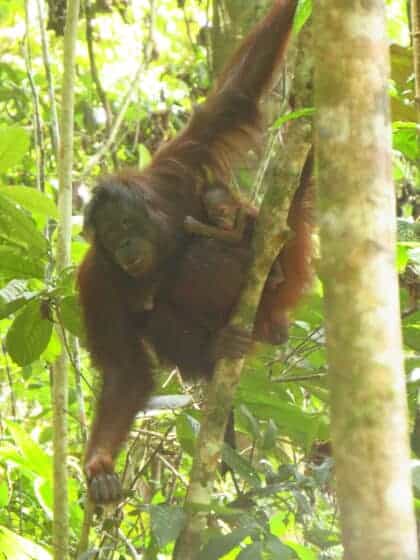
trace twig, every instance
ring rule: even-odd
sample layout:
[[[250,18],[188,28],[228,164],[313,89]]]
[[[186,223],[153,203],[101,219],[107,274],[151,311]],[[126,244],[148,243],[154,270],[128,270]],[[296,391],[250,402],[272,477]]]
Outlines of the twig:
[[[178,471],[175,468],[161,453],[158,453],[157,456],[162,463],[182,482],[185,487],[189,486],[188,485],[188,480]]]
[[[54,89],[54,82],[51,70],[47,35],[45,28],[45,22],[41,0],[36,0],[41,39],[43,61],[48,87],[48,93],[50,108],[51,121],[50,126],[53,149],[56,161],[58,160],[59,138],[59,130],[58,117]]]
[[[130,83],[126,94],[123,100],[120,111],[114,121],[108,137],[107,139],[97,153],[89,159],[81,175],[82,179],[86,177],[91,171],[100,161],[104,155],[108,152],[113,145],[123,122],[124,117],[129,105],[134,88],[139,79],[144,67],[141,63],[133,79]]]
[[[83,522],[80,534],[79,542],[77,548],[77,557],[83,553],[88,550],[89,544],[89,537],[90,531],[92,524],[94,511],[95,507],[86,495],[84,502],[84,515]]]
[[[44,193],[45,190],[45,155],[43,134],[38,92],[33,78],[29,31],[30,26],[29,19],[29,9],[28,4],[29,0],[25,0],[25,35],[23,43],[23,54],[25,62],[26,70],[30,86],[32,96],[34,111],[34,130],[37,164],[37,189]]]
[[[106,93],[102,86],[100,79],[95,57],[93,43],[93,37],[92,14],[93,13],[91,0],[85,0],[86,30],[86,38],[90,68],[93,81],[95,85],[97,92],[99,98],[105,111],[106,117],[106,129],[108,136],[112,126],[113,117],[112,112]]]
[[[124,544],[134,560],[140,560],[141,557],[138,555],[133,545],[120,529],[118,527],[117,533],[118,537]]]
[[[316,373],[314,374],[305,375],[299,376],[294,376],[286,377],[272,378],[271,381],[275,383],[286,383],[293,382],[310,381],[314,379],[318,379],[327,376],[327,373]]]
[[[10,370],[10,366],[8,358],[8,355],[4,344],[3,341],[1,345],[3,356],[4,356],[6,373],[9,385],[10,391],[10,397],[12,413],[13,418],[16,418],[16,402],[12,378]]]

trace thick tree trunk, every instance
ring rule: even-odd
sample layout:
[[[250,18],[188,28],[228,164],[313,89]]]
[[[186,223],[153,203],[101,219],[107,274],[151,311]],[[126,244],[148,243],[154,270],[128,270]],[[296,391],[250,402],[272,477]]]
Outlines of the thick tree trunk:
[[[325,289],[328,358],[330,367],[332,430],[339,500],[346,560],[418,560],[410,480],[406,403],[397,276],[395,265],[395,205],[391,169],[391,135],[388,98],[389,61],[383,2],[319,0],[314,5],[315,68],[316,142],[318,161],[318,184],[320,196],[321,274]]]
[[[414,66],[415,76],[415,100],[417,111],[418,123],[420,120],[420,0],[411,0],[411,12],[413,43]]]

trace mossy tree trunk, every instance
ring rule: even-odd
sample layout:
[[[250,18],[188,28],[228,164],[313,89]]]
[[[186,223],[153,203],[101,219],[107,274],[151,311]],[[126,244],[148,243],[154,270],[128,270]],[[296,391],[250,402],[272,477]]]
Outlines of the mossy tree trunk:
[[[396,223],[391,161],[391,134],[388,95],[389,61],[383,2],[319,0],[314,3],[315,81],[317,172],[320,212],[321,262],[320,272],[325,288],[327,343],[331,389],[332,436],[346,560],[414,560],[418,559],[410,477],[407,418],[397,274],[395,264]]]

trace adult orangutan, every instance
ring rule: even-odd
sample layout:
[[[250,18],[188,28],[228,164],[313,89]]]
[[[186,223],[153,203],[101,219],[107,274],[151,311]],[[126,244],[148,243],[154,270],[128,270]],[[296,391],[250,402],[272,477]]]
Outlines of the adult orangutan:
[[[255,211],[247,212],[240,240],[234,244],[222,240],[191,236],[183,225],[188,216],[202,223],[209,220],[208,194],[217,184],[228,185],[232,164],[252,145],[260,129],[259,101],[271,83],[274,72],[281,62],[290,34],[297,0],[275,0],[269,13],[244,40],[229,62],[204,104],[196,109],[185,129],[170,142],[161,148],[146,169],[126,171],[101,179],[85,213],[85,229],[92,244],[79,270],[80,297],[87,331],[87,345],[94,364],[102,374],[103,384],[96,415],[87,449],[85,467],[92,499],[102,504],[120,498],[121,487],[114,470],[114,460],[137,412],[143,409],[153,389],[153,376],[144,341],[151,343],[160,359],[178,367],[187,378],[210,378],[216,361],[221,355],[235,356],[243,354],[249,346],[249,337],[225,328],[244,281],[250,254],[249,246],[256,215]],[[290,209],[289,224],[295,233],[281,252],[267,282],[258,313],[254,334],[255,338],[279,343],[287,337],[287,312],[302,294],[309,277],[310,230],[304,211],[309,175],[309,164]]]

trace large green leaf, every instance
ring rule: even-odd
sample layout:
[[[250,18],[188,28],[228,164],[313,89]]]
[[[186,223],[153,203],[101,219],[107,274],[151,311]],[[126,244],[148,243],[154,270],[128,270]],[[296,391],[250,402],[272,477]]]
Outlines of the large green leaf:
[[[268,553],[271,560],[291,560],[297,558],[295,551],[290,548],[282,543],[278,538],[273,535],[269,535],[265,540],[265,548]]]
[[[21,0],[0,0],[0,21],[3,28],[9,25],[12,25],[17,15],[24,15],[24,8]]]
[[[151,505],[149,509],[151,517],[151,528],[153,533],[160,548],[164,547],[169,543],[176,540],[180,533],[184,525],[186,517],[182,508],[177,506],[159,505]]]
[[[57,207],[54,201],[45,194],[34,188],[22,186],[4,186],[0,188],[0,194],[4,195],[13,201],[32,213],[39,214],[46,217],[57,218],[58,214]]]
[[[26,250],[12,246],[4,246],[0,245],[0,277],[7,279],[25,279],[34,278],[43,279],[45,274],[45,265],[46,261],[39,258],[36,258]]]
[[[244,539],[250,535],[250,531],[248,527],[235,529],[231,533],[212,538],[209,541],[202,550],[200,554],[200,560],[216,560],[222,557],[234,548],[238,546]]]
[[[0,290],[0,319],[7,317],[26,304],[29,299],[35,295],[31,292],[27,291],[27,282],[22,280],[13,280]]]
[[[301,444],[309,445],[313,438],[321,437],[326,430],[325,417],[320,413],[305,412],[299,405],[294,403],[290,396],[285,383],[275,383],[266,375],[249,371],[242,376],[235,398],[235,405],[245,405],[256,419],[273,420],[282,433],[286,433],[294,439],[299,440]]]
[[[222,451],[222,456],[223,462],[227,464],[230,468],[253,488],[258,488],[262,485],[257,471],[253,468],[252,464],[227,444],[224,444]]]
[[[27,212],[20,207],[13,201],[0,193],[0,241],[16,244],[22,248],[26,248],[34,256],[45,257],[47,253],[47,242],[45,238],[37,228],[34,222]]]
[[[420,155],[420,149],[418,139],[417,125],[413,122],[393,122],[393,147],[404,154],[409,159],[417,162]]]
[[[263,556],[263,546],[262,542],[256,542],[249,545],[238,555],[237,560],[262,560]]]
[[[200,426],[199,422],[189,414],[187,412],[183,412],[177,417],[176,424],[177,440],[178,440],[183,450],[188,454],[193,455],[196,438],[198,434]]]
[[[65,328],[70,332],[80,338],[85,339],[85,333],[84,327],[82,319],[81,307],[77,297],[73,295],[72,296],[68,296],[62,299],[60,303],[60,318],[62,321]]]
[[[4,173],[21,161],[21,160],[28,151],[30,138],[28,133],[25,129],[17,127],[0,127],[0,173]]]
[[[16,317],[11,326],[7,334],[6,343],[7,350],[13,360],[18,364],[22,366],[27,365],[38,359],[41,354],[46,348],[51,337],[53,324],[41,315],[40,300],[34,300],[27,305]]]
[[[6,507],[9,501],[9,490],[7,482],[4,479],[0,484],[0,506],[1,508]]]
[[[5,527],[0,527],[0,551],[7,560],[52,560],[52,555],[40,546],[32,541],[21,536],[11,531]]]
[[[52,474],[52,460],[50,456],[45,453],[41,446],[36,443],[33,439],[24,429],[17,425],[10,422],[7,425],[16,445],[25,459],[28,465],[32,471],[44,479],[51,480]]]
[[[293,30],[295,34],[299,33],[299,32],[307,20],[310,16],[312,12],[312,0],[299,0],[298,6],[293,26]]]

